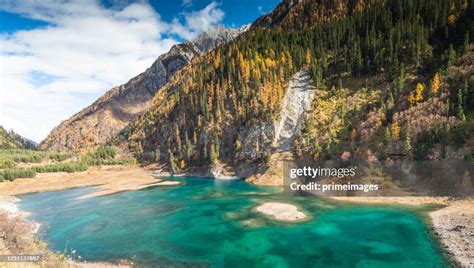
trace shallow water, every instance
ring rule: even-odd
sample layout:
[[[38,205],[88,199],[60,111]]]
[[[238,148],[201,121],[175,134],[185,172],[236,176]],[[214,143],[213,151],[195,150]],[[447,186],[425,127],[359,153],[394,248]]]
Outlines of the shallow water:
[[[436,267],[448,265],[448,261],[437,246],[418,212],[402,208],[339,204],[312,197],[292,197],[276,191],[276,189],[253,186],[241,181],[226,181],[196,178],[171,178],[182,181],[183,185],[159,187],[77,201],[76,197],[92,192],[94,188],[81,188],[63,191],[25,195],[21,197],[20,209],[32,212],[31,219],[42,223],[42,239],[47,241],[53,250],[65,252],[77,251],[72,257],[89,260],[116,261],[120,259],[129,259],[146,266],[151,265],[237,267],[257,266],[262,267]],[[309,216],[309,221],[293,224],[277,223],[251,210],[254,206],[265,201],[281,201],[296,204]]]

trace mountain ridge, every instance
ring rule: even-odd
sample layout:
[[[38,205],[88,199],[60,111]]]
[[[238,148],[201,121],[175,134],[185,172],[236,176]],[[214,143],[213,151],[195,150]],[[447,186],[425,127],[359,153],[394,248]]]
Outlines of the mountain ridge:
[[[167,164],[170,170],[180,173],[189,170],[219,170],[218,166],[240,170],[250,166],[267,165],[273,153],[274,121],[278,119],[280,104],[286,93],[285,86],[294,74],[304,69],[308,70],[315,88],[321,93],[314,101],[292,149],[296,157],[317,160],[352,159],[364,160],[385,159],[399,156],[419,160],[436,155],[435,140],[428,143],[419,136],[419,123],[406,119],[406,114],[417,113],[428,114],[423,124],[430,122],[437,126],[432,128],[427,125],[421,130],[437,131],[445,125],[445,136],[455,135],[450,131],[469,132],[470,124],[463,112],[471,109],[462,102],[465,93],[455,94],[459,81],[443,84],[443,95],[439,86],[439,76],[448,76],[447,67],[452,66],[461,55],[467,53],[474,6],[472,1],[459,6],[453,1],[433,1],[423,0],[418,3],[408,1],[371,1],[369,5],[362,5],[360,1],[285,1],[275,11],[257,20],[250,29],[232,42],[211,51],[183,69],[155,96],[149,110],[136,119],[118,138],[118,143],[125,143],[142,163],[158,162]],[[321,16],[311,17],[321,11],[319,4],[326,5]],[[448,102],[449,109],[441,109],[439,102]],[[429,109],[429,105],[435,103],[437,109]],[[464,143],[468,136],[458,137]]]
[[[355,12],[360,11],[368,5],[365,1],[359,0],[351,0],[347,1],[341,0],[333,0],[329,1],[325,0],[283,0],[277,7],[270,12],[258,18],[251,26],[254,27],[271,27],[283,30],[298,30],[321,23],[329,22],[329,21],[347,16]]]
[[[34,141],[28,139],[14,132],[13,130],[7,131],[4,127],[0,126],[0,149],[35,149],[37,145]]]
[[[116,86],[109,90],[90,105],[59,124],[40,144],[39,148],[53,151],[78,150],[92,148],[105,143],[115,136],[115,134],[146,109],[157,90],[167,83],[174,74],[188,64],[196,57],[200,56],[213,47],[227,42],[233,39],[245,29],[230,28],[228,29],[221,26],[214,26],[209,29],[210,33],[204,32],[192,42],[188,41],[175,45],[166,53],[158,57],[153,64],[142,73],[134,77],[124,84]]]

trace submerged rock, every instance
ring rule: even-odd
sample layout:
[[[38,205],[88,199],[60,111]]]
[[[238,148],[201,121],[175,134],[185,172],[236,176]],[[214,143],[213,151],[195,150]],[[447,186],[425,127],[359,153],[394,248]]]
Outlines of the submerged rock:
[[[281,221],[298,221],[307,218],[305,214],[299,211],[297,206],[289,204],[283,203],[272,202],[268,202],[256,207],[256,211],[262,213],[275,219]]]

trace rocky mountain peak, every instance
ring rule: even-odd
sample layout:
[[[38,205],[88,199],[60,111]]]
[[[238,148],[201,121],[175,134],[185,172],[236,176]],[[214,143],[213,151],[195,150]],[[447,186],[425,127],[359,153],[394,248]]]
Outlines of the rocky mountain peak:
[[[221,25],[215,25],[217,26],[212,26],[198,36],[192,43],[203,53],[211,49],[216,46],[227,43],[232,40],[243,32],[249,28],[244,26],[239,28],[227,28]]]
[[[151,100],[157,91],[167,83],[175,73],[190,63],[192,59],[203,54],[214,47],[228,42],[239,35],[243,29],[227,28],[220,26],[213,26],[201,34],[192,42],[188,41],[172,46],[168,52],[159,56],[149,68],[126,83],[112,88],[92,104],[58,125],[40,145],[39,148],[57,151],[70,150],[78,150],[96,147],[109,141],[125,126],[148,108]]]

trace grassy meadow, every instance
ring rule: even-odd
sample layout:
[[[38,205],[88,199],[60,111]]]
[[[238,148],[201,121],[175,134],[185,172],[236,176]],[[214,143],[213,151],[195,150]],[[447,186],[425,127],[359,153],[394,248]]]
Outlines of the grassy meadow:
[[[92,151],[83,153],[75,152],[53,152],[25,149],[0,149],[0,182],[7,181],[12,181],[18,178],[34,178],[37,173],[64,172],[70,173],[84,171],[91,166],[132,164],[135,160],[127,158],[119,158],[117,155],[117,149],[112,146],[102,146]]]

